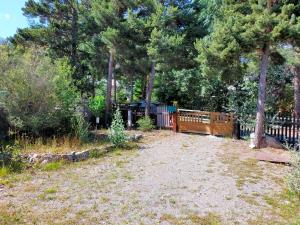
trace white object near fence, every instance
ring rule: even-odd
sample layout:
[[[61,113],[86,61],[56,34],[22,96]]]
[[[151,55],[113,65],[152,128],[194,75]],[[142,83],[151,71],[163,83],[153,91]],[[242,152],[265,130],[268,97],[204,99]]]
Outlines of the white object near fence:
[[[171,128],[172,126],[171,118],[171,114],[168,111],[168,107],[166,106],[158,106],[157,109],[157,127],[162,128]]]

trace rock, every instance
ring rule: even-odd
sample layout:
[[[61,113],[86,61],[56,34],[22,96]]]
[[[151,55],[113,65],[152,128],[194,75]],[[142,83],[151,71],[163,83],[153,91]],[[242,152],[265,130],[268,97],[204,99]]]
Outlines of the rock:
[[[284,149],[283,145],[276,139],[274,137],[267,135],[265,136],[264,136],[262,141],[261,148],[266,148],[268,147],[278,149]],[[255,147],[254,140],[254,133],[251,133],[250,136],[250,143],[249,147],[252,149],[256,148]]]
[[[89,156],[89,150],[85,150],[87,151],[83,151],[75,153],[75,160],[78,161],[87,159]]]
[[[267,147],[269,147],[279,149],[284,149],[283,145],[276,139],[275,138],[268,135],[266,137],[265,135],[264,141]]]
[[[129,139],[132,141],[138,141],[143,138],[143,135],[141,134],[136,134],[132,135]]]
[[[34,155],[29,155],[28,158],[28,162],[31,163],[36,163],[38,160],[38,154],[32,154]]]

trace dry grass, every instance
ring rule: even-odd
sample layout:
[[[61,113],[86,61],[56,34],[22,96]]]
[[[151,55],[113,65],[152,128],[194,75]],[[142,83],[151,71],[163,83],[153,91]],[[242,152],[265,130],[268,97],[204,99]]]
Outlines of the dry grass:
[[[98,147],[99,145],[104,146],[102,145],[107,145],[108,142],[105,140],[93,140],[87,143],[82,143],[78,138],[74,137],[63,137],[59,138],[53,137],[54,138],[44,139],[40,138],[36,139],[24,138],[18,139],[14,142],[19,146],[20,146],[21,153],[25,154],[34,153],[40,153],[38,154],[47,153],[64,153],[72,151],[78,151],[89,148]]]
[[[240,157],[241,153],[239,153],[239,149],[232,149],[232,145],[230,145],[230,140],[229,142],[228,140],[229,144],[227,143],[221,148],[223,148],[225,152],[224,153],[219,155],[219,158],[221,162],[225,165],[226,165],[227,169],[224,173],[224,175],[229,175],[235,177],[236,183],[237,188],[241,190],[245,184],[250,183],[254,184],[259,182],[263,177],[264,173],[263,172],[263,167],[262,167],[258,164],[258,160],[257,160],[253,158],[249,158],[241,159]]]
[[[181,217],[177,217],[173,215],[169,214],[164,214],[160,217],[160,221],[164,221],[168,222],[173,225],[196,224],[194,225],[219,225],[221,224],[221,220],[220,216],[215,213],[214,213],[211,212],[204,216],[200,216],[195,214],[191,214],[187,216]]]

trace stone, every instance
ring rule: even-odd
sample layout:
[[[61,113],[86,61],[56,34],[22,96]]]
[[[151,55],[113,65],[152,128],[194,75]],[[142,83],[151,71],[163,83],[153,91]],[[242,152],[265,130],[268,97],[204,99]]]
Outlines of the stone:
[[[268,147],[278,149],[284,149],[284,146],[275,138],[271,136],[267,135],[266,134],[263,138],[261,146],[261,148],[266,148]],[[255,136],[254,133],[251,133],[250,136],[250,143],[249,147],[252,149],[254,149],[255,148],[254,139]]]
[[[273,148],[280,149],[284,149],[284,147],[278,140],[271,136],[267,135],[266,137],[265,135],[264,141],[265,141],[267,146]]]
[[[89,156],[89,150],[85,150],[87,151],[83,151],[75,153],[75,160],[78,161],[87,159]]]
[[[36,163],[38,160],[38,154],[31,154],[33,155],[29,155],[28,158],[28,162],[31,163]]]
[[[143,138],[143,135],[141,134],[136,134],[132,135],[129,139],[132,141],[138,141]]]

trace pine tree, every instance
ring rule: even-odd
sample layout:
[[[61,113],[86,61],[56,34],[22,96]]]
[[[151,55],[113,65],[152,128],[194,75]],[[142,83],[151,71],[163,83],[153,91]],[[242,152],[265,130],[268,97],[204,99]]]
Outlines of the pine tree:
[[[264,132],[264,119],[266,92],[266,77],[270,55],[274,49],[279,43],[286,42],[291,38],[296,40],[300,38],[300,18],[295,16],[300,6],[299,2],[294,0],[288,1],[275,1],[271,0],[253,1],[238,1],[227,0],[224,4],[221,10],[221,18],[215,23],[212,38],[206,43],[200,42],[196,45],[200,53],[199,60],[208,66],[203,68],[210,72],[215,71],[208,69],[211,65],[216,65],[216,73],[220,68],[222,77],[228,77],[232,80],[234,80],[243,67],[243,62],[246,61],[245,54],[256,52],[260,58],[259,86],[257,108],[254,147],[260,148]],[[233,66],[225,66],[226,64]]]
[[[122,147],[126,143],[127,139],[125,132],[124,124],[121,113],[119,109],[117,109],[114,115],[111,126],[109,130],[109,138],[112,143],[115,147]]]

